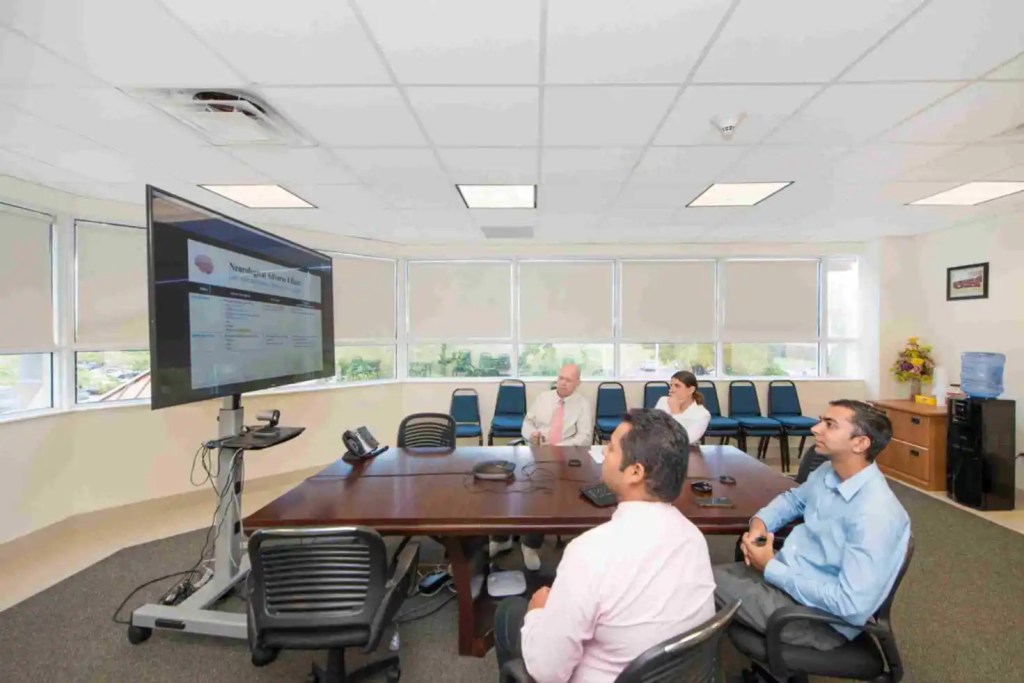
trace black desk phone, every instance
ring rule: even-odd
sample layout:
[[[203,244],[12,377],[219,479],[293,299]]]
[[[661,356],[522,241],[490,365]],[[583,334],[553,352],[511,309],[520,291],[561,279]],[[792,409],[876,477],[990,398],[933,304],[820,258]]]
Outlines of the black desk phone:
[[[342,436],[343,441],[350,455],[358,458],[375,456],[387,448],[382,447],[365,426],[361,426],[355,430],[346,430]]]

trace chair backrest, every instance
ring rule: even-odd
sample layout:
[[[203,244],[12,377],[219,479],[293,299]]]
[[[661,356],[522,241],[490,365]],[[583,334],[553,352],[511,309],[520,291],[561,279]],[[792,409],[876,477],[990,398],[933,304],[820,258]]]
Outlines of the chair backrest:
[[[704,406],[713,417],[721,417],[721,410],[716,385],[710,381],[705,380],[703,381],[698,381],[698,391],[700,391],[704,399]]]
[[[627,412],[627,406],[624,388],[622,384],[618,382],[601,382],[598,387],[597,393],[596,418],[620,417]]]
[[[769,382],[767,398],[767,409],[769,417],[774,415],[797,416],[802,415],[796,384],[789,380],[774,380]]]
[[[616,683],[677,682],[708,683],[717,680],[717,663],[720,640],[740,605],[740,600],[735,600],[726,606],[705,623],[679,636],[663,642],[647,650],[631,662],[615,679]]]
[[[819,454],[813,446],[806,450],[801,459],[795,481],[799,484],[806,482],[810,475],[822,464],[828,461],[828,456]]]
[[[660,381],[650,381],[645,383],[644,388],[644,408],[649,409],[653,409],[656,405],[659,399],[668,395],[670,386],[668,382]]]
[[[474,389],[468,388],[459,388],[453,391],[450,404],[450,415],[457,424],[480,424],[480,417],[478,395]]]
[[[456,444],[455,429],[455,421],[451,415],[439,413],[419,413],[406,416],[400,424],[397,440],[398,448],[455,448]]]
[[[744,416],[761,416],[761,412],[755,386],[750,380],[736,380],[729,383],[729,414],[731,417]]]
[[[388,560],[384,541],[376,531],[365,527],[258,530],[249,537],[248,546],[251,568],[247,586],[251,639],[259,643],[265,635],[305,632],[329,639],[359,638],[360,634],[367,634],[367,641],[381,635],[371,633],[371,627],[386,590]]]
[[[519,380],[508,379],[501,382],[499,386],[496,400],[495,415],[506,415],[525,416],[526,412],[526,395],[525,384]]]
[[[912,533],[908,540],[905,557],[893,585],[886,598],[874,614],[875,620],[885,623],[889,622],[891,609],[897,592],[909,566],[913,555],[915,546]]]

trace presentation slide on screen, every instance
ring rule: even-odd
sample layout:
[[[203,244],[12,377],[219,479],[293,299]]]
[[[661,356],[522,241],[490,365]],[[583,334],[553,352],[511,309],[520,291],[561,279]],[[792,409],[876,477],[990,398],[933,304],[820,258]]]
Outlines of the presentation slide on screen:
[[[321,297],[321,285],[319,276],[240,254],[190,239],[188,245],[190,290],[189,297],[191,380],[195,389],[319,371],[323,369]]]

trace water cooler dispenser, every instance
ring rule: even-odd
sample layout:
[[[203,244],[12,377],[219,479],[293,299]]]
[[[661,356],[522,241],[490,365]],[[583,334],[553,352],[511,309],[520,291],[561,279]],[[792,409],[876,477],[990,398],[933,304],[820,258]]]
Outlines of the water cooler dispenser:
[[[1015,401],[972,397],[952,399],[949,404],[947,419],[947,495],[961,504],[983,510],[1014,510],[1015,490]]]

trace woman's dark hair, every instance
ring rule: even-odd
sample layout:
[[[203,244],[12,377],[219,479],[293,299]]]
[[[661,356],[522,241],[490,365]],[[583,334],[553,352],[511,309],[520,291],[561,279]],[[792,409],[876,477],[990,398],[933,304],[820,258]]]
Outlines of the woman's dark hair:
[[[704,405],[704,397],[698,389],[697,391],[698,384],[696,376],[692,372],[683,370],[685,371],[679,371],[672,375],[672,379],[676,379],[688,387],[694,388],[693,401],[699,405]]]
[[[621,439],[622,459],[620,465],[620,471],[633,464],[640,463],[644,468],[644,483],[647,492],[659,501],[672,502],[678,498],[686,478],[689,454],[689,440],[684,428],[666,412],[652,409],[633,409],[624,415],[624,421],[632,425],[632,429]]]

